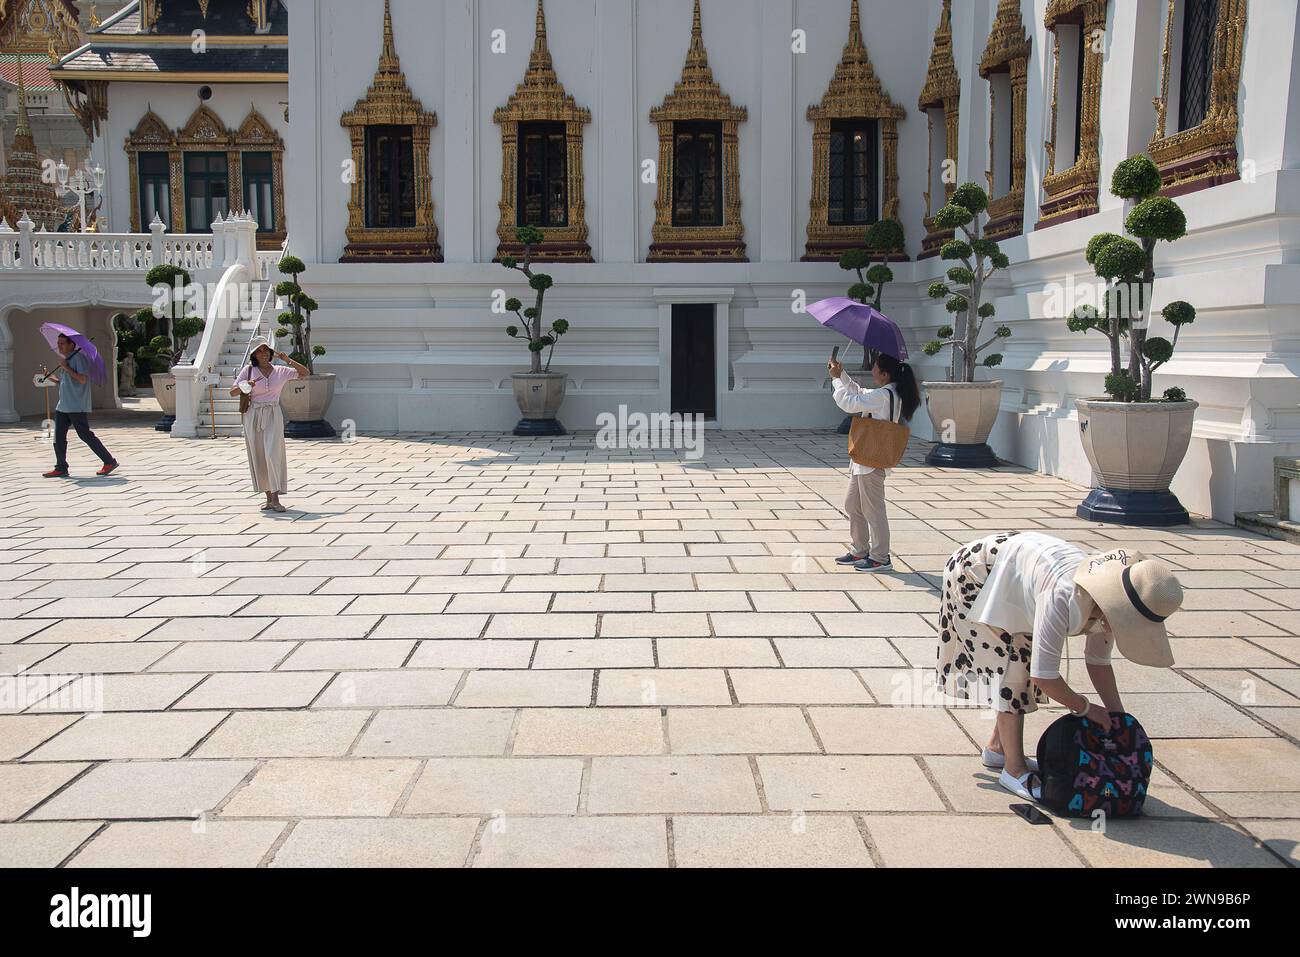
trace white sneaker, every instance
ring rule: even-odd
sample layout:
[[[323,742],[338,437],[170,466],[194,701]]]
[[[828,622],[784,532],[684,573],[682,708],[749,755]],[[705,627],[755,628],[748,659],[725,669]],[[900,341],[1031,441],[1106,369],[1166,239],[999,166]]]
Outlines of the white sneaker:
[[[1011,793],[1024,800],[1038,801],[1041,797],[1041,785],[1034,771],[1029,771],[1019,778],[1014,777],[1004,769],[999,776],[999,785]]]
[[[984,748],[982,752],[982,763],[984,767],[990,770],[1002,770],[1005,766],[1005,755],[1001,753],[993,751],[988,748]],[[1036,757],[1026,757],[1027,765],[1030,771],[1037,773],[1039,769],[1038,763]]]

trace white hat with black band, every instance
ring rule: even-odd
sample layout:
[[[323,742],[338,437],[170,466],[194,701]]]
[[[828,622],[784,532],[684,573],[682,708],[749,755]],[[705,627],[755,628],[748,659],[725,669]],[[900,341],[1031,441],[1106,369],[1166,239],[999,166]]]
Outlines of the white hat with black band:
[[[1123,548],[1090,556],[1075,574],[1075,584],[1090,596],[1103,613],[1121,654],[1131,662],[1152,667],[1170,668],[1174,663],[1166,626],[1166,620],[1182,607],[1183,590],[1172,570],[1164,563]]]

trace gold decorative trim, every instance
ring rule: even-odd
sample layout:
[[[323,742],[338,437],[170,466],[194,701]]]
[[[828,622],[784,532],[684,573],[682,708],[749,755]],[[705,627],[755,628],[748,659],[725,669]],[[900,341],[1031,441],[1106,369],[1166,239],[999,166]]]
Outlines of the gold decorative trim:
[[[714,79],[702,35],[701,1],[695,0],[691,37],[681,78],[662,104],[650,111],[650,120],[657,126],[659,141],[658,187],[653,238],[647,261],[726,261],[747,262],[741,207],[739,172],[738,124],[747,120],[747,108],[735,106]],[[723,223],[719,226],[678,227],[673,224],[675,169],[675,123],[693,121],[719,122],[722,128]]]
[[[933,123],[932,110],[942,109],[945,131],[945,159],[956,163],[959,156],[959,134],[961,79],[955,65],[951,17],[951,0],[943,0],[939,22],[935,30],[926,81],[918,99],[918,109],[927,117],[927,149],[928,165],[926,182],[924,223],[926,230],[920,258],[937,255],[943,244],[953,238],[953,230],[936,230],[932,218],[936,211],[931,191],[933,180]],[[956,188],[956,182],[945,182],[944,187],[944,203],[950,198]]]
[[[179,232],[187,230],[184,182],[184,152],[224,152],[227,156],[228,209],[238,210],[243,207],[243,152],[268,152],[272,154],[274,231],[257,235],[259,248],[279,248],[287,233],[283,178],[284,141],[254,106],[236,130],[227,129],[215,111],[201,103],[181,130],[173,132],[155,112],[149,110],[127,137],[124,147],[128,159],[131,231],[142,232],[149,224],[140,222],[138,156],[142,152],[164,152],[168,154],[171,208],[170,213],[171,230]]]
[[[863,38],[858,0],[851,0],[848,40],[827,91],[819,104],[808,108],[807,117],[814,125],[812,193],[804,261],[834,261],[846,250],[863,248],[864,227],[831,225],[829,221],[829,159],[832,122],[837,119],[877,119],[881,140],[880,159],[881,219],[898,219],[898,121],[905,118],[907,112],[889,97],[875,73]]]
[[[77,88],[61,82],[59,87],[65,101],[72,113],[76,116],[88,139],[93,140],[98,137],[103,122],[109,116],[107,95],[108,85],[105,80],[87,82]]]
[[[566,128],[567,158],[568,226],[543,228],[544,242],[532,250],[533,261],[592,262],[585,216],[585,180],[583,160],[584,127],[591,122],[591,111],[580,107],[559,81],[548,46],[543,0],[537,0],[535,42],[524,78],[505,105],[494,111],[494,122],[501,127],[503,157],[497,261],[509,256],[522,257],[524,248],[517,242],[518,220],[518,137],[520,123],[540,121],[563,122]]]
[[[991,200],[984,234],[987,239],[998,240],[1017,236],[1023,232],[1026,184],[1026,101],[1028,59],[1032,51],[1032,43],[1023,23],[1020,0],[999,0],[997,14],[979,65],[979,75],[988,81],[994,74],[1009,73],[1011,85],[1013,127],[1012,133],[1011,180],[1009,193]],[[989,170],[986,174],[992,187],[997,159],[994,131],[996,124],[990,121]],[[990,118],[997,117],[998,104],[994,87],[990,82]]]
[[[1037,229],[1098,212],[1100,161],[1100,108],[1104,55],[1089,38],[1105,31],[1109,0],[1052,0],[1045,14],[1044,25],[1053,33],[1054,47],[1050,138],[1045,144],[1047,167],[1043,182],[1043,197]],[[1060,38],[1056,27],[1063,23],[1077,24],[1083,36],[1083,78],[1080,99],[1076,106],[1080,116],[1080,145],[1074,164],[1068,170],[1056,171],[1057,131],[1060,88]]]
[[[437,125],[437,115],[426,111],[410,90],[396,53],[389,0],[385,0],[381,51],[377,70],[365,97],[341,117],[340,123],[349,133],[354,174],[348,207],[347,246],[340,262],[406,261],[442,262],[431,190],[429,158],[431,129]],[[410,127],[412,132],[415,203],[415,226],[400,228],[367,227],[365,222],[366,180],[365,144],[367,127],[378,125]]]
[[[163,82],[188,84],[237,83],[264,84],[285,84],[288,80],[288,74],[284,72],[195,73],[169,72],[144,73],[129,71],[99,70],[83,70],[77,71],[60,69],[54,72],[53,77],[61,81]]]
[[[76,14],[64,0],[10,0],[7,4],[0,1],[0,51],[9,54],[42,56],[47,55],[54,61],[79,46],[82,40]]]
[[[1214,38],[1210,102],[1205,119],[1194,128],[1170,134],[1166,130],[1170,91],[1170,65],[1176,8],[1174,0],[1169,0],[1162,65],[1161,93],[1153,101],[1157,117],[1157,128],[1148,148],[1163,177],[1165,195],[1178,195],[1239,179],[1237,140],[1239,124],[1238,104],[1247,14],[1247,0],[1221,0]]]

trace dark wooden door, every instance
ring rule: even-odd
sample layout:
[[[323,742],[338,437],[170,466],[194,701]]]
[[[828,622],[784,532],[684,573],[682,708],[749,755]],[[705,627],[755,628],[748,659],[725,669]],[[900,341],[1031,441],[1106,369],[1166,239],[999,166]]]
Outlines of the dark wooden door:
[[[716,397],[717,341],[715,315],[715,304],[679,304],[673,306],[671,352],[671,412],[683,414],[701,414],[708,418],[716,418]]]

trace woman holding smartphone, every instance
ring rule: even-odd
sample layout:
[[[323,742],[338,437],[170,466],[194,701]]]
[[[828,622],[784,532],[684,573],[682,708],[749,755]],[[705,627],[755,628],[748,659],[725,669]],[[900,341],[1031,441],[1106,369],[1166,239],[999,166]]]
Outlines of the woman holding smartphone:
[[[232,398],[247,394],[252,401],[243,418],[244,433],[254,491],[265,493],[266,499],[262,511],[286,512],[279,496],[287,492],[287,460],[284,436],[284,420],[280,404],[281,393],[289,382],[310,375],[308,369],[282,352],[276,353],[267,339],[258,336],[251,344],[250,364],[241,371],[231,392]],[[287,364],[279,366],[272,364],[275,357]]]
[[[886,504],[886,479],[889,471],[858,464],[851,460],[849,487],[844,508],[849,518],[852,540],[849,552],[837,560],[837,564],[849,566],[866,573],[891,572],[890,533]],[[878,354],[871,371],[875,389],[864,389],[848,376],[838,358],[838,349],[828,365],[836,404],[846,413],[899,422],[910,421],[920,404],[920,392],[912,369],[908,364],[885,354]]]

